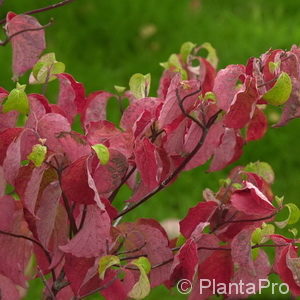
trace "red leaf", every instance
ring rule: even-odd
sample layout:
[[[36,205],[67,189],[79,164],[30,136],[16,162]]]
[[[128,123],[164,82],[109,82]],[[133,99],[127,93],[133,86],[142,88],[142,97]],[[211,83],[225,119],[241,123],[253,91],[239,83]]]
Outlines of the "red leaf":
[[[78,203],[87,204],[94,204],[94,191],[90,187],[88,183],[87,162],[88,157],[84,156],[75,161],[64,170],[62,176],[62,190],[68,200]]]
[[[193,240],[189,239],[180,249],[176,254],[174,257],[173,263],[171,268],[171,272],[170,279],[174,284],[178,282],[179,280],[183,279],[192,280],[197,269],[198,263],[198,259],[197,246],[195,242]]]
[[[162,128],[171,123],[177,118],[182,115],[182,112],[179,105],[177,97],[177,90],[181,100],[187,95],[196,91],[199,89],[199,82],[195,80],[186,81],[182,81],[181,76],[178,72],[173,78],[171,83],[169,87],[167,95],[162,107],[160,113],[158,120],[160,127]],[[199,94],[194,95],[189,97],[184,101],[183,106],[185,112],[189,113],[199,102],[198,95],[199,97],[200,91]]]
[[[199,224],[200,223],[209,222],[211,218],[217,209],[218,207],[218,203],[213,201],[210,201],[206,202],[201,202],[194,207],[189,209],[189,211],[186,217],[181,221],[180,222],[180,232],[187,238],[189,238],[192,233]]]
[[[140,249],[139,251],[135,251],[133,255],[144,255],[146,254],[152,266],[162,263],[169,260],[173,257],[173,253],[169,247],[169,242],[166,236],[167,236],[163,228],[154,220],[149,220],[143,219],[135,223],[123,223],[117,227],[125,234],[127,234],[127,238],[125,242],[125,246],[127,250]],[[169,279],[171,263],[169,263],[154,269],[150,271],[150,276],[151,288],[161,284]]]
[[[258,92],[256,88],[256,83],[254,79],[248,76],[245,81],[244,86],[240,90],[235,96],[224,119],[224,126],[231,128],[239,129],[244,127],[250,120],[254,111],[256,103],[259,98]]]
[[[224,168],[236,160],[241,156],[242,152],[243,141],[242,139],[235,130],[229,128],[225,128],[225,130],[220,142],[219,146],[215,149],[214,154],[209,170],[209,172],[212,172],[220,170]]]
[[[238,91],[236,85],[238,80],[241,75],[245,73],[245,67],[242,65],[230,65],[225,68],[219,71],[215,79],[213,91],[217,97],[217,103],[218,107],[226,111],[229,109],[234,97]]]
[[[246,286],[249,282],[250,283],[255,286],[255,290],[258,291],[259,285],[259,280],[263,279],[267,279],[270,272],[271,268],[268,257],[264,251],[260,249],[259,256],[253,261],[251,250],[251,239],[253,228],[248,228],[250,229],[245,229],[235,236],[231,243],[231,251],[232,259],[234,266],[234,274],[231,282],[239,283],[241,279]],[[234,293],[235,291],[230,295],[237,295],[241,298],[248,298],[247,289],[243,289],[242,293]]]
[[[4,276],[0,274],[0,283],[1,299],[4,300],[17,300],[21,299],[20,294],[16,286],[9,278]]]
[[[127,160],[124,155],[122,155],[118,150],[109,149],[110,155],[109,162],[105,165],[101,165],[97,157],[95,156],[93,157],[92,164],[95,165],[95,161],[97,164],[94,170],[91,174],[93,178],[99,194],[105,194],[110,192],[117,188],[121,182],[126,173],[128,166]]]
[[[81,113],[85,105],[85,90],[83,84],[78,82],[69,74],[66,73],[56,74],[60,82],[60,89],[58,99],[58,106],[65,112],[70,123],[72,123],[73,119],[77,113]]]
[[[32,246],[31,242],[22,238],[18,238],[6,235],[0,233],[0,257],[2,258],[0,261],[0,274],[4,275],[10,279],[16,284],[26,287],[26,279],[24,275],[24,272],[30,258],[31,254]],[[23,217],[23,213],[21,208],[16,208],[11,218],[12,220],[10,228],[7,228],[7,232],[9,232],[17,235],[21,235],[30,236],[30,233],[25,222]],[[13,199],[11,197],[11,201],[15,204]]]
[[[87,97],[86,104],[82,112],[82,122],[86,130],[89,126],[91,122],[96,122],[101,121],[106,119],[106,106],[109,99],[114,96],[113,94],[103,91],[98,91],[91,94]]]
[[[246,182],[245,185],[246,185],[245,189],[235,191],[232,195],[230,200],[232,205],[238,210],[246,214],[251,215],[261,216],[262,217],[271,215],[276,212],[276,208],[272,205],[268,198],[255,186],[251,182]]]
[[[28,129],[24,129],[18,136],[9,146],[6,152],[6,156],[3,162],[3,168],[6,180],[10,184],[14,185],[16,178],[21,167],[21,161],[26,160],[29,153],[31,153],[33,145],[37,144],[39,142],[37,133],[35,131]]]
[[[268,126],[268,122],[264,112],[257,108],[255,108],[254,114],[248,125],[246,136],[246,141],[249,142],[249,141],[261,139],[265,134],[267,130]]]
[[[45,188],[41,197],[39,200],[39,207],[37,211],[37,219],[36,223],[38,238],[42,245],[47,249],[52,233],[54,229],[58,206],[60,197],[61,197],[61,192],[58,181],[52,182]]]
[[[110,232],[111,224],[110,218],[106,211],[102,211],[100,208],[95,205],[89,205],[87,208],[87,212],[84,224],[81,230],[65,245],[60,247],[61,250],[66,253],[69,253],[77,257],[83,257],[87,258],[96,257],[102,256],[107,254],[111,240]]]
[[[1,132],[0,133],[0,165],[2,165],[4,160],[5,159],[7,150],[9,146],[18,136],[22,131],[24,129],[20,128],[9,128]]]
[[[45,144],[48,148],[54,152],[64,152],[61,145],[58,142],[59,137],[62,132],[70,132],[71,128],[70,124],[67,119],[62,116],[62,115],[54,113],[48,113],[41,118],[38,123],[37,130],[37,131],[40,136],[40,138],[44,138],[46,139],[46,143]]]
[[[158,178],[157,180],[158,172],[158,168],[159,168],[156,156],[157,156],[156,146],[150,142],[148,138],[145,138],[139,142],[136,147],[135,152],[135,160],[137,168],[139,171],[144,185],[150,189],[154,189],[158,184]]]
[[[18,78],[28,70],[32,68],[37,61],[40,55],[45,48],[46,47],[44,30],[42,29],[40,30],[28,31],[18,34],[11,39],[12,46],[13,52],[13,68],[14,78]],[[8,18],[6,25],[7,33],[9,37],[16,33],[24,30],[40,28],[42,27],[35,17],[27,15],[17,15],[12,18]]]
[[[129,131],[132,131],[136,122],[140,117],[146,109],[150,114],[151,118],[155,118],[157,110],[160,107],[161,101],[159,98],[149,97],[145,97],[147,98],[140,99],[133,102],[127,107],[122,116],[120,123],[121,127]]]

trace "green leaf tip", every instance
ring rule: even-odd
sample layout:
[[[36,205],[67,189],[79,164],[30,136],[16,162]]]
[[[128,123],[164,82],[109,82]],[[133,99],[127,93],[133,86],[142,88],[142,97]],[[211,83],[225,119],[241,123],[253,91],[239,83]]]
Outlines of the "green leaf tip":
[[[146,297],[150,292],[150,283],[147,275],[150,271],[151,269],[151,265],[149,261],[146,257],[141,257],[132,261],[130,264],[136,265],[138,268],[140,272],[140,276],[138,281],[137,281],[128,295],[130,298],[137,299],[142,299]]]
[[[294,224],[298,222],[300,218],[300,211],[297,205],[293,203],[287,203],[289,204],[285,204],[284,207],[287,207],[289,212],[287,219],[283,221],[275,222],[276,226],[282,229],[288,225],[290,225]]]
[[[120,260],[118,256],[110,255],[106,255],[108,256],[104,256],[99,260],[98,267],[98,271],[100,279],[104,280],[106,270],[110,267],[114,265],[120,265]]]
[[[47,151],[47,147],[43,145],[39,144],[37,144],[33,146],[32,151],[27,157],[29,160],[33,162],[36,167],[40,167],[43,163],[46,157]]]
[[[95,152],[100,162],[100,164],[105,165],[109,162],[110,156],[109,150],[105,145],[101,144],[95,144],[97,145],[93,145],[92,148]]]
[[[137,74],[132,75],[129,81],[129,86],[130,90],[134,96],[138,99],[144,98],[148,96],[150,88],[151,80],[151,74],[147,73],[149,74],[144,75],[140,73],[135,73]]]
[[[56,61],[55,53],[48,53],[44,55],[43,55],[35,65],[32,70],[32,72],[29,79],[30,84],[43,84],[47,82],[50,82],[58,78],[54,75],[62,73],[65,71],[65,67],[64,63]]]
[[[16,87],[16,88],[11,91],[8,96],[4,104],[3,105],[3,110],[2,108],[3,113],[6,113],[15,110],[23,114],[28,114],[29,112],[29,105],[28,98],[25,92],[26,85],[21,85],[17,82]]]

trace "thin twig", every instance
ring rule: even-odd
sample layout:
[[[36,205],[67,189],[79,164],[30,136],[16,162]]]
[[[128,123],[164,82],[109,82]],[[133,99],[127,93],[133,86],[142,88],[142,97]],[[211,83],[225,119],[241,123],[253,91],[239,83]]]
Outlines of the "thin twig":
[[[76,298],[74,299],[79,300],[94,294],[95,293],[105,289],[111,286],[118,278],[118,272],[112,279],[105,284],[100,287],[93,290],[84,295],[79,297],[80,298]]]
[[[65,0],[58,3],[50,5],[49,6],[37,9],[25,12],[23,14],[29,15],[33,15],[39,13],[54,9],[60,7],[61,7],[70,3],[76,0]],[[6,18],[2,18],[4,19],[0,20],[0,25],[5,24],[6,22]]]
[[[81,230],[84,224],[85,218],[86,218],[87,210],[87,205],[84,205],[84,206],[81,219],[80,224],[78,230],[79,231]]]
[[[56,298],[52,290],[49,286],[47,282],[47,280],[41,270],[40,270],[39,266],[37,266],[37,270],[44,285],[48,291],[51,297],[51,299],[54,299],[52,300],[56,299]]]
[[[0,41],[0,46],[4,46],[11,41],[11,39],[18,35],[19,35],[26,32],[37,31],[44,29],[52,25],[53,23],[53,19],[51,18],[48,24],[45,25],[40,27],[33,28],[29,28],[16,32],[13,34],[7,37],[4,41]]]
[[[120,189],[126,182],[134,172],[136,170],[136,166],[134,166],[123,179],[119,185],[112,193],[109,197],[108,200],[112,203],[118,193]]]

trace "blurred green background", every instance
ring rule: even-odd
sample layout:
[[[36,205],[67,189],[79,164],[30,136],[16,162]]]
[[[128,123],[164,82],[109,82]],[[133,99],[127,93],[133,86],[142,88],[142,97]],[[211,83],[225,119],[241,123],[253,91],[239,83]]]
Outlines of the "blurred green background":
[[[210,42],[217,50],[220,61],[219,69],[229,64],[245,63],[250,56],[258,56],[270,48],[290,49],[291,44],[300,44],[300,14],[299,1],[293,0],[254,0],[248,1],[232,0],[99,0],[78,0],[70,5],[43,13],[36,16],[42,24],[47,24],[51,16],[55,19],[55,24],[46,30],[47,44],[47,52],[55,52],[58,60],[66,63],[66,70],[86,86],[87,92],[103,89],[113,92],[113,85],[126,86],[131,75],[136,72],[151,73],[152,77],[151,95],[155,95],[161,71],[160,62],[167,60],[170,54],[178,52],[181,44],[186,41],[197,43]],[[258,160],[271,163],[277,178],[273,188],[275,195],[285,195],[285,201],[299,203],[298,194],[300,174],[299,142],[300,120],[294,120],[284,128],[270,129],[262,141],[252,142],[245,147],[243,156],[235,165]],[[223,171],[211,174],[205,173],[207,165],[181,175],[176,183],[130,214],[123,220],[133,220],[139,217],[148,217],[163,220],[167,218],[183,218],[189,208],[197,204],[201,199],[202,190],[207,187],[216,190],[220,179],[227,175],[232,166]],[[9,10],[19,13],[51,4],[57,1],[33,0],[4,0],[4,5],[0,7],[0,18],[4,17]],[[9,90],[13,88],[11,65],[11,53],[10,44],[0,49],[0,86]],[[161,287],[155,289],[147,299],[187,299],[180,295],[175,289],[170,292]],[[26,299],[40,299],[40,284],[36,281],[31,283],[32,287]],[[57,94],[57,83],[51,83],[47,96],[54,102]],[[120,205],[129,195],[129,191],[124,188],[116,201]],[[253,296],[252,299],[267,298],[268,292],[261,296]],[[39,91],[39,87],[29,87],[26,91]],[[26,83],[28,76],[23,76],[19,82]],[[286,231],[287,236],[293,236]]]

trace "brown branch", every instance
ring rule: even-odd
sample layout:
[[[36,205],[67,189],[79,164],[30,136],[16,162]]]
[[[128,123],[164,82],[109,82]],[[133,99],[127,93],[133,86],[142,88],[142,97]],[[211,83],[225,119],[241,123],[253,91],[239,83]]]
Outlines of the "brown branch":
[[[1,230],[0,229],[0,234],[6,235],[11,237],[20,238],[27,240],[35,244],[42,249],[42,250],[46,256],[49,263],[50,265],[52,260],[50,254],[46,248],[38,241],[37,240],[30,237],[24,235],[16,234],[8,232]],[[54,270],[52,269],[51,271],[52,277],[54,281],[56,280],[56,276]]]
[[[81,219],[80,224],[78,230],[79,231],[80,231],[82,227],[83,227],[87,212],[87,205],[84,205],[84,206]]]
[[[29,15],[33,15],[39,13],[54,9],[60,7],[61,7],[75,1],[76,0],[66,0],[59,2],[55,4],[49,5],[49,6],[37,9],[25,12],[23,14]],[[4,19],[0,20],[0,25],[5,24],[6,22],[6,18],[2,18]]]
[[[136,252],[140,250],[144,247],[145,247],[146,243],[146,240],[141,246],[134,249],[121,252],[120,252],[115,255],[119,255],[132,253]]]
[[[61,179],[62,173],[62,169],[58,167],[57,172],[59,183],[62,193],[62,197],[64,204],[68,217],[70,224],[70,236],[71,238],[72,234],[76,234],[78,231],[75,220],[73,215],[72,210],[69,204],[69,202],[67,198],[62,189],[62,177]]]
[[[8,232],[1,230],[0,229],[0,234],[1,234],[17,238],[27,239],[26,240],[30,241],[40,247],[43,251],[47,257],[48,260],[51,264],[51,257],[49,253],[42,244],[38,241],[30,237],[24,235],[16,234]]]
[[[37,31],[44,29],[52,25],[53,23],[53,19],[50,19],[49,23],[43,26],[34,28],[29,28],[16,32],[13,34],[7,37],[4,41],[0,41],[0,46],[4,46],[11,41],[12,38],[16,36],[26,32]]]
[[[136,170],[136,166],[134,166],[123,179],[119,185],[112,193],[109,197],[108,200],[112,203],[118,193],[120,189],[126,182],[134,172]]]
[[[114,277],[105,284],[100,287],[93,290],[84,295],[79,297],[79,298],[75,297],[72,299],[76,300],[79,300],[94,294],[95,293],[105,289],[111,286],[118,278],[118,272]]]

